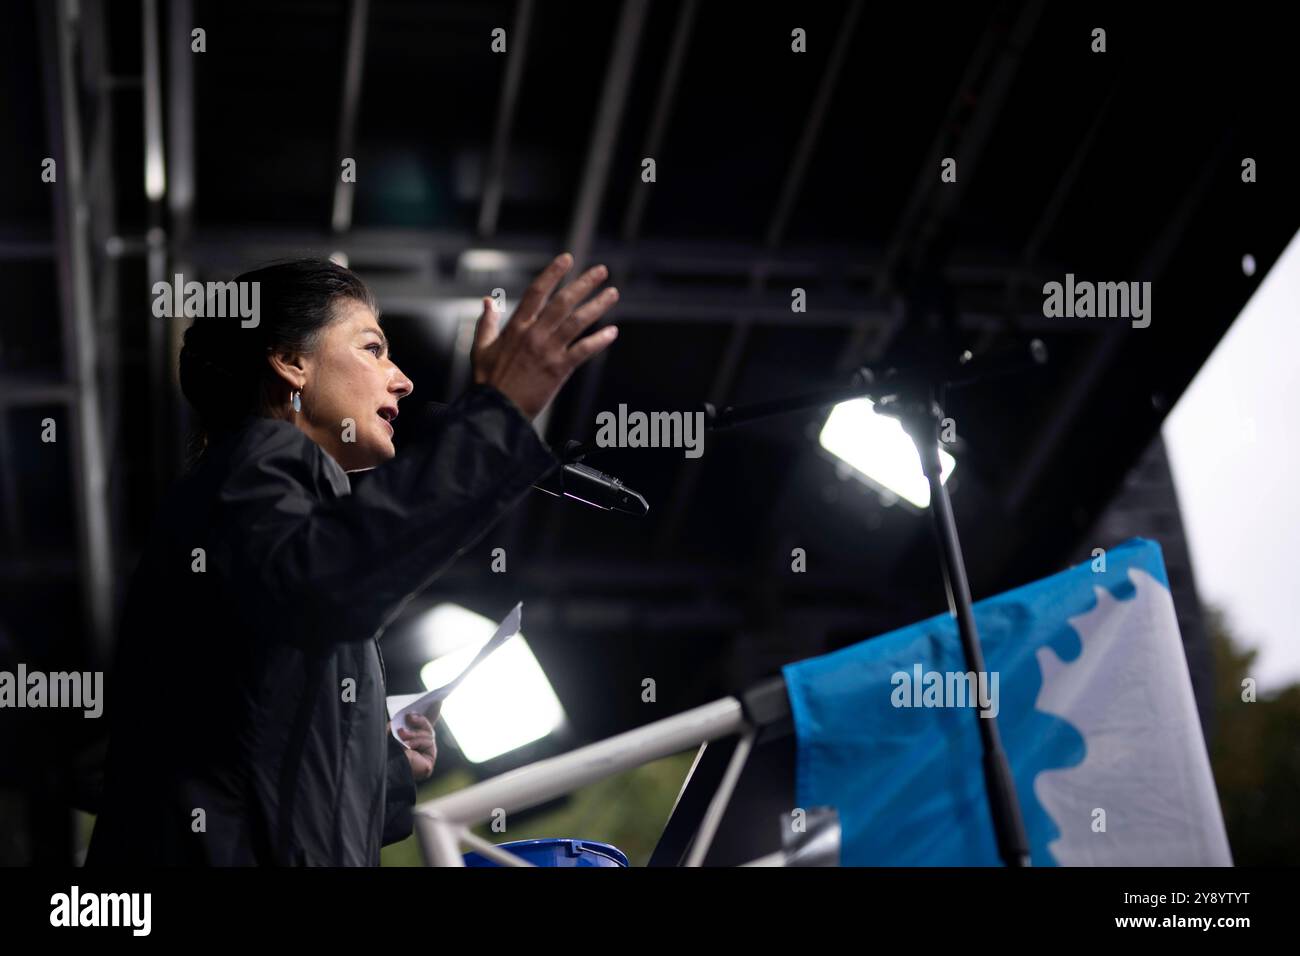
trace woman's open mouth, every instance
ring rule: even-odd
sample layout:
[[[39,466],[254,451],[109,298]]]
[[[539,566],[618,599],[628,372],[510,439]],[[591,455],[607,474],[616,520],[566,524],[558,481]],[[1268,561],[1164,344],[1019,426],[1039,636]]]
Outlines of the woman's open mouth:
[[[391,423],[398,416],[398,412],[396,408],[391,406],[386,406],[380,408],[376,413],[384,422],[388,429],[391,437],[395,432]]]

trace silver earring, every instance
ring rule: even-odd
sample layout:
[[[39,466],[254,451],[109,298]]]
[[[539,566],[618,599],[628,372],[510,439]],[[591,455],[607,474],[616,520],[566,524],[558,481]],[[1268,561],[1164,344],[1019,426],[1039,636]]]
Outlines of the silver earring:
[[[301,390],[295,390],[291,395],[291,404],[294,412],[297,413],[301,411]]]

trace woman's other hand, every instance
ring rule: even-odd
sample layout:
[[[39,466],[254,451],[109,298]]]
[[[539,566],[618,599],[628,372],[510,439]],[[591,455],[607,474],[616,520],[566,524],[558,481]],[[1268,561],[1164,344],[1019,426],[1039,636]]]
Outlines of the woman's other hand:
[[[408,748],[405,754],[416,782],[423,782],[432,776],[437,756],[437,745],[432,722],[423,715],[412,713],[406,716],[406,726],[398,728],[397,735]]]
[[[544,409],[576,368],[611,344],[617,335],[617,328],[611,325],[589,336],[577,339],[618,301],[618,291],[612,286],[582,304],[609,273],[603,265],[594,266],[547,301],[562,277],[573,267],[573,257],[567,253],[556,258],[530,285],[503,332],[499,332],[500,317],[490,296],[484,298],[471,355],[475,383],[491,385],[510,398],[531,421]]]

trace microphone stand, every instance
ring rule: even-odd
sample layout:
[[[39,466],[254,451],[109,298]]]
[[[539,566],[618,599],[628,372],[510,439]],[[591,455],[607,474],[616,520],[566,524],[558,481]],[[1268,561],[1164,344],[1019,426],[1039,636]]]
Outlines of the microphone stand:
[[[907,370],[889,370],[878,385],[871,369],[859,369],[857,385],[718,410],[711,403],[704,406],[706,422],[711,431],[779,414],[822,407],[863,396],[875,401],[877,413],[896,416],[916,446],[930,490],[930,506],[950,610],[956,618],[967,670],[978,675],[986,669],[974,616],[967,575],[949,495],[942,481],[938,448],[944,416],[941,403],[946,388],[964,386],[1047,362],[1044,343],[1034,338],[1026,349],[1018,347],[976,360],[966,351],[955,360]],[[983,755],[982,764],[984,783],[1000,857],[1007,867],[1030,866],[1029,846],[1011,772],[998,728],[996,716],[977,716]]]

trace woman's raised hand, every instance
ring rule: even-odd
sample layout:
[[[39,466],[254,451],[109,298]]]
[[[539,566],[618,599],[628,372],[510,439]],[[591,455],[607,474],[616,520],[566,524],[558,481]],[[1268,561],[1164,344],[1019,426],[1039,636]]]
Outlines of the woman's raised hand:
[[[573,257],[567,252],[556,258],[530,285],[503,332],[499,331],[500,316],[491,297],[484,297],[471,355],[475,383],[492,385],[512,400],[529,419],[534,419],[551,400],[576,368],[611,344],[617,336],[617,327],[610,326],[574,342],[618,301],[618,291],[612,286],[587,299],[609,273],[603,265],[593,266],[557,294],[550,296],[563,276],[573,267]]]

